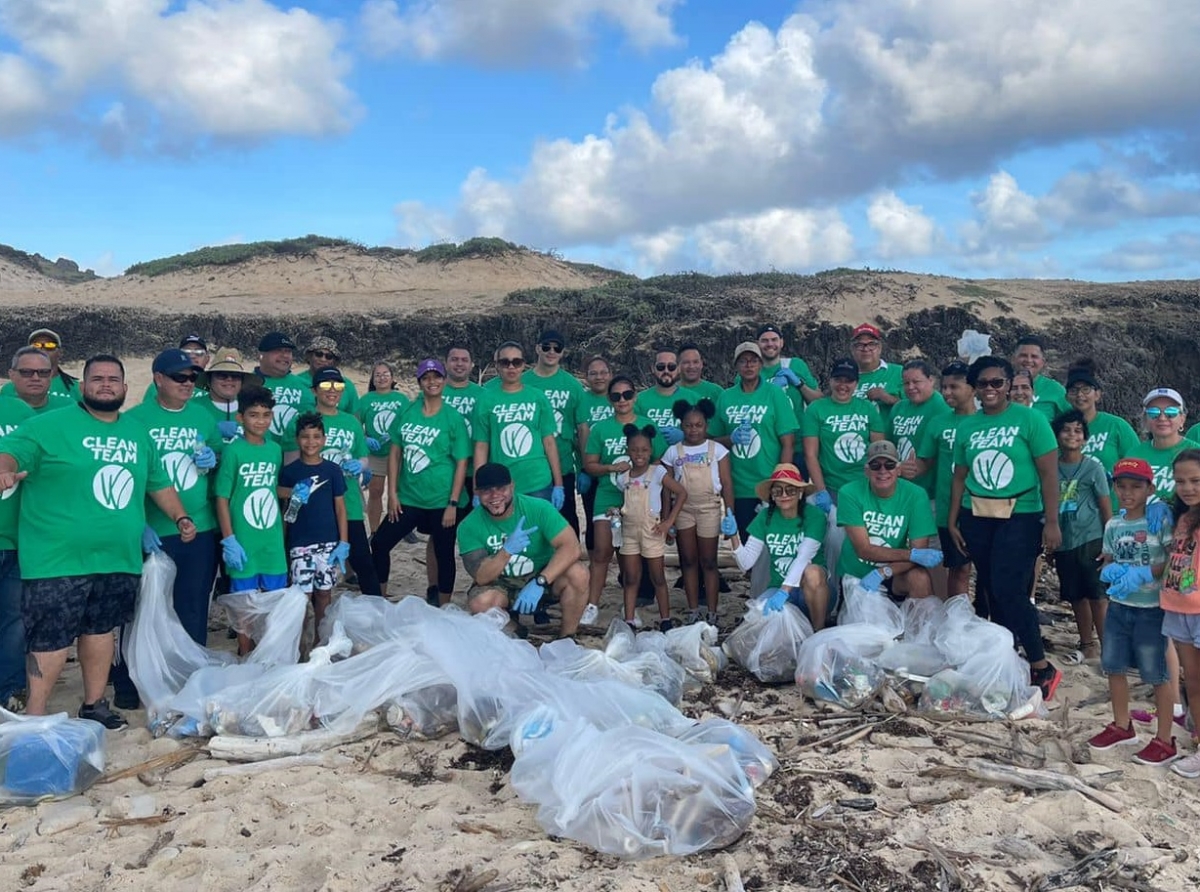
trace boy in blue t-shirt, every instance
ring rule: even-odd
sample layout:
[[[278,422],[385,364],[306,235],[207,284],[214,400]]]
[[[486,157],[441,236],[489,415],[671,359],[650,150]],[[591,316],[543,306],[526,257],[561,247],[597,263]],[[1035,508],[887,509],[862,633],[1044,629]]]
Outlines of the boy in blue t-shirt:
[[[339,570],[343,575],[350,548],[347,533],[347,518],[344,500],[346,489],[345,477],[340,467],[322,456],[326,441],[323,418],[319,413],[306,413],[296,420],[296,438],[300,457],[284,467],[279,478],[278,495],[288,505],[295,498],[301,507],[292,520],[290,510],[285,515],[285,534],[291,582],[311,596],[315,623],[318,629],[331,600],[332,590],[337,581]]]

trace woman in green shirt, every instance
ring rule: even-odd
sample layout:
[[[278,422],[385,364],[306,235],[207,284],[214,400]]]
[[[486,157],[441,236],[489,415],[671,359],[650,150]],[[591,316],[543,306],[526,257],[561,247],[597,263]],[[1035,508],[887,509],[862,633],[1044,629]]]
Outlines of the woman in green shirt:
[[[1187,411],[1182,397],[1176,390],[1169,388],[1155,388],[1148,392],[1143,401],[1143,426],[1152,439],[1140,443],[1123,457],[1138,458],[1147,461],[1154,473],[1155,492],[1151,501],[1161,501],[1169,505],[1174,501],[1175,485],[1173,467],[1175,457],[1186,448],[1200,448],[1200,445],[1184,437],[1182,432],[1187,429]]]
[[[578,452],[581,457],[585,454],[591,427],[601,421],[613,417],[613,405],[608,398],[608,387],[613,375],[611,365],[606,358],[596,355],[588,359],[585,365],[586,391],[580,403],[580,414]],[[595,547],[593,518],[596,496],[596,482],[582,467],[576,476],[576,488],[582,499],[585,511],[585,546],[590,554]]]
[[[931,498],[934,494],[936,478],[931,469],[921,474],[916,454],[916,447],[921,441],[924,430],[932,418],[952,412],[936,388],[937,380],[933,369],[926,361],[918,359],[904,362],[902,376],[904,398],[892,408],[890,418],[891,440],[896,446],[901,460],[900,473],[903,479],[910,480],[922,487]]]
[[[366,513],[369,531],[378,529],[382,516],[387,477],[387,462],[390,449],[390,426],[409,403],[406,396],[396,391],[396,368],[389,362],[380,359],[374,364],[367,392],[356,404],[356,414],[364,426],[368,451],[368,465],[372,474],[368,487],[368,498]]]

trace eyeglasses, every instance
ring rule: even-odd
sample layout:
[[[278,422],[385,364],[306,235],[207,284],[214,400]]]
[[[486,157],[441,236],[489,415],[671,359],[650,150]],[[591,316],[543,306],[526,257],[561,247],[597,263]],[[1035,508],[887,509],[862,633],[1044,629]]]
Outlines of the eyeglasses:
[[[346,386],[345,382],[339,381],[322,381],[315,386],[319,390],[327,392],[340,392],[344,391]]]
[[[332,352],[321,350],[314,350],[309,351],[309,355],[323,359],[335,360],[339,359],[338,354]]]
[[[784,484],[772,484],[769,491],[771,496],[776,497],[786,497],[798,495],[800,489],[796,487]]]
[[[30,345],[42,350],[51,351],[56,349],[60,346],[58,342],[51,340],[32,341]]]
[[[880,348],[880,342],[872,340],[870,341],[853,342],[852,345],[853,349],[863,350],[876,349]]]
[[[53,373],[53,369],[29,369],[21,368],[15,370],[21,377],[27,379],[35,378],[47,379],[51,377]]]
[[[1095,392],[1095,388],[1089,385],[1074,385],[1068,389],[1068,394],[1089,395]]]
[[[878,459],[872,461],[867,464],[867,468],[871,471],[875,472],[884,471],[891,471],[897,468],[898,464],[894,461],[887,459]]]
[[[167,375],[173,382],[181,384],[190,383],[195,383],[198,378],[198,373],[192,373],[181,372]]]
[[[659,372],[666,371],[675,371],[678,367],[677,363],[673,362],[668,363],[656,363],[655,370]]]
[[[1153,407],[1149,407],[1145,409],[1145,414],[1148,419],[1156,419],[1164,416],[1171,419],[1179,417],[1183,411],[1179,406],[1170,406],[1165,408]]]
[[[517,358],[500,358],[495,360],[496,366],[503,368],[517,368],[521,367],[526,363],[523,357]]]
[[[538,345],[542,353],[550,353],[561,354],[564,349],[562,345],[554,342],[544,342]]]
[[[999,390],[1008,387],[1011,381],[1006,377],[998,377],[1000,378],[978,379],[975,385],[977,389],[994,389]]]
[[[611,402],[634,400],[635,394],[635,390],[624,390],[622,391],[611,391],[608,396]]]
[[[190,357],[203,356],[207,354],[207,350],[200,348],[192,348],[188,349],[183,349],[183,352]]]

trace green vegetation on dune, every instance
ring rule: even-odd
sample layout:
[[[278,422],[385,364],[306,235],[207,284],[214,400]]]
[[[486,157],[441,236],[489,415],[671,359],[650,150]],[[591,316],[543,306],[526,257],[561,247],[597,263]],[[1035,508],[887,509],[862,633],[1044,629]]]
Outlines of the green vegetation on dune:
[[[31,254],[0,243],[0,258],[9,261],[15,265],[46,276],[52,279],[69,284],[88,281],[99,278],[93,270],[80,270],[77,263],[62,257],[53,262],[39,254]]]

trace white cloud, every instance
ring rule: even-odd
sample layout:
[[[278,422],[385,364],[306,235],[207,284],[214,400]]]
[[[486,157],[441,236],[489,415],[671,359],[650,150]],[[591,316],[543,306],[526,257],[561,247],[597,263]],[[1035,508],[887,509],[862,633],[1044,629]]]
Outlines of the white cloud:
[[[750,272],[768,267],[783,271],[792,271],[845,262],[854,255],[854,241],[851,232],[836,210],[809,211],[788,209],[771,209],[759,214],[723,219],[697,227],[695,237],[698,253],[714,271],[727,272],[737,271]]]
[[[1072,171],[1061,178],[1039,202],[1040,209],[1047,216],[1065,225],[1093,227],[1110,227],[1135,218],[1162,218],[1200,214],[1200,191],[1193,186],[1152,187],[1134,181],[1113,168],[1084,171]]]
[[[1197,258],[1200,254],[1200,233],[1181,231],[1160,238],[1132,240],[1119,245],[1099,256],[1096,261],[1099,268],[1120,272],[1142,273],[1185,266],[1195,268]]]
[[[868,223],[878,236],[875,252],[882,258],[913,257],[926,255],[932,252],[935,244],[936,232],[934,221],[923,213],[921,207],[905,203],[894,192],[886,191],[875,196],[867,210]]]
[[[597,21],[615,26],[635,48],[647,49],[679,42],[672,28],[671,13],[681,0],[406,0],[367,0],[361,9],[360,26],[367,49],[375,55],[402,54],[422,59],[459,59],[490,65],[523,67],[536,64],[584,65],[593,26]]]
[[[179,10],[167,0],[0,0],[0,29],[20,46],[26,68],[39,73],[19,95],[36,95],[45,115],[101,93],[112,98],[100,119],[83,122],[110,151],[124,151],[152,139],[158,147],[178,148],[199,139],[254,140],[281,134],[316,136],[344,131],[359,115],[355,99],[344,83],[351,61],[339,48],[340,27],[298,7],[285,11],[264,0],[191,0]]]
[[[16,55],[0,53],[0,135],[7,135],[24,129],[37,119],[46,107],[48,97],[34,68],[25,60]]]

